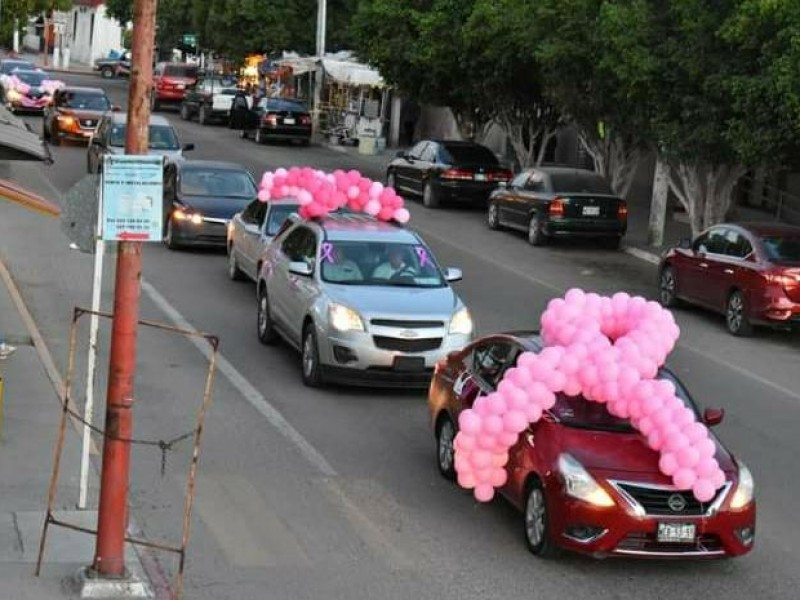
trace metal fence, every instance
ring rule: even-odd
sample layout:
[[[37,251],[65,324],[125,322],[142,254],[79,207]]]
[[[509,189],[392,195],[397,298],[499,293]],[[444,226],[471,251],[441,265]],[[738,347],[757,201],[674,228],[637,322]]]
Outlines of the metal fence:
[[[745,176],[738,182],[736,197],[738,206],[765,212],[774,220],[793,224],[800,225],[800,197],[789,193],[772,184],[768,181],[760,181],[751,176]]]

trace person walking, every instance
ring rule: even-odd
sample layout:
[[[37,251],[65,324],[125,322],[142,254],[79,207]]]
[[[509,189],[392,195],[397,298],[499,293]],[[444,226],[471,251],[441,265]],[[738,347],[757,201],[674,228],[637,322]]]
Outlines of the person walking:
[[[244,130],[246,125],[247,115],[249,108],[248,98],[245,90],[238,88],[231,105],[229,117],[229,125],[230,129],[239,130]]]

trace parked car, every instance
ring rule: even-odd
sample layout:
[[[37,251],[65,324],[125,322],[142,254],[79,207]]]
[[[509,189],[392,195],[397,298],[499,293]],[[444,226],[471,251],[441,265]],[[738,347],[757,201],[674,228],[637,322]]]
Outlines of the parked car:
[[[68,87],[55,91],[52,104],[45,109],[43,124],[43,138],[54,145],[58,145],[65,139],[76,141],[87,141],[91,138],[105,113],[114,110],[119,110],[119,107],[113,106],[103,90],[98,88],[74,87]]]
[[[496,186],[511,179],[512,171],[502,167],[493,152],[484,146],[469,142],[426,140],[418,143],[409,152],[401,151],[388,167],[386,176],[387,184],[402,193],[421,197],[424,205],[430,208],[436,208],[442,203],[448,202],[461,203],[485,203]]]
[[[159,111],[163,105],[180,105],[185,97],[187,88],[196,85],[198,78],[198,66],[184,63],[159,63],[154,70],[153,81],[153,89],[151,95],[151,111]]]
[[[550,239],[558,237],[589,237],[603,239],[609,248],[618,248],[627,230],[628,207],[625,201],[614,194],[605,178],[593,171],[559,167],[542,167],[526,170],[518,174],[512,181],[493,192],[489,201],[487,214],[488,226],[493,229],[509,228],[525,232],[529,243],[535,246],[545,245]]]
[[[101,76],[105,79],[109,79],[117,77],[126,77],[130,76],[132,60],[132,55],[130,51],[126,51],[114,59],[109,57],[97,59],[94,64],[93,69],[100,72]]]
[[[716,458],[727,478],[724,485],[709,503],[698,502],[690,490],[676,489],[659,468],[659,454],[648,447],[646,440],[627,420],[612,416],[602,404],[559,394],[555,406],[524,431],[509,452],[507,484],[498,491],[523,514],[523,530],[527,546],[535,555],[547,557],[562,548],[598,557],[623,556],[650,558],[717,558],[739,556],[753,549],[756,515],[753,478],[747,467],[727,450],[716,436],[711,436],[717,447]],[[428,406],[437,446],[437,465],[443,477],[455,478],[454,445],[460,411],[471,406],[477,396],[495,390],[504,372],[515,364],[521,351],[540,352],[543,345],[537,333],[521,332],[483,337],[439,363],[430,388]],[[711,427],[721,422],[724,411],[708,409],[701,412],[682,383],[668,368],[662,368],[657,376],[674,384],[678,395],[700,421]]]
[[[751,334],[755,324],[781,328],[800,326],[800,227],[774,223],[731,223],[713,226],[692,240],[683,240],[680,245],[667,251],[662,258],[659,279],[660,301],[665,306],[671,307],[685,301],[725,314],[727,329],[734,335],[744,336]]]
[[[196,117],[200,125],[207,125],[214,121],[224,121],[228,119],[233,99],[237,92],[236,79],[226,79],[213,76],[198,79],[196,85],[189,87],[181,104],[180,111],[181,118],[186,121]]]
[[[35,71],[39,70],[36,65],[28,61],[19,59],[6,59],[1,61],[0,62],[0,74],[9,75],[16,70],[29,71]]]
[[[250,173],[242,166],[232,163],[217,161],[188,161],[184,160],[167,164],[164,173],[164,243],[170,250],[186,246],[214,246],[225,247],[228,225],[234,215],[250,204],[257,197],[257,187]]]
[[[4,97],[7,107],[13,112],[36,113],[42,113],[52,100],[52,96],[50,92],[41,87],[43,82],[49,78],[47,73],[39,69],[33,70],[24,70],[16,69],[9,74],[15,76],[29,87],[28,91],[25,94],[17,90],[4,89]]]
[[[261,266],[261,261],[267,247],[289,216],[298,211],[299,205],[297,201],[288,199],[272,200],[266,203],[256,199],[242,211],[234,215],[229,225],[227,236],[228,270],[229,277],[233,280],[241,280],[246,277],[256,282]]]
[[[270,140],[282,140],[297,141],[304,145],[309,145],[312,134],[312,126],[311,117],[305,104],[298,100],[282,98],[262,98],[248,113],[246,127],[241,132],[241,137],[247,139],[252,135],[257,144],[262,144]]]
[[[104,115],[90,141],[87,154],[87,173],[100,173],[102,169],[103,157],[107,154],[125,154],[125,140],[127,125],[127,115],[119,112],[113,112]],[[174,161],[183,157],[183,153],[194,149],[194,143],[180,144],[177,133],[171,124],[164,117],[157,115],[151,115],[149,127],[149,155],[163,155],[166,161]]]
[[[293,215],[267,249],[257,283],[258,313],[258,337],[262,343],[273,344],[281,337],[301,352],[302,378],[307,386],[318,386],[328,382],[362,385],[409,387],[427,386],[434,366],[439,359],[469,343],[473,336],[473,324],[469,311],[449,284],[462,279],[459,269],[441,270],[431,252],[419,236],[410,230],[360,214],[345,213],[307,222]]]

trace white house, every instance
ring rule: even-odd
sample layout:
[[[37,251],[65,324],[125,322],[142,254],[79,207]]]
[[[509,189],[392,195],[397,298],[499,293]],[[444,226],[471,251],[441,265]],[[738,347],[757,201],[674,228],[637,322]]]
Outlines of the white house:
[[[74,0],[72,9],[67,14],[66,37],[63,41],[63,47],[69,46],[71,50],[71,60],[87,64],[93,64],[96,59],[107,56],[110,50],[122,50],[123,29],[117,21],[107,15],[105,3],[101,0]]]

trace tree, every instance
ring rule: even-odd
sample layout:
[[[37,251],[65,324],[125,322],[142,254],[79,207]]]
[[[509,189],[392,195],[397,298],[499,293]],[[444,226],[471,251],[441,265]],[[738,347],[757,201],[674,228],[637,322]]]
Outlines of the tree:
[[[55,10],[68,10],[72,5],[72,0],[2,0],[2,13],[0,16],[0,45],[10,46],[12,42],[15,19],[19,26],[23,26],[31,16],[45,12]]]
[[[121,26],[125,26],[133,20],[133,0],[106,0],[106,13],[111,17],[117,20]]]

